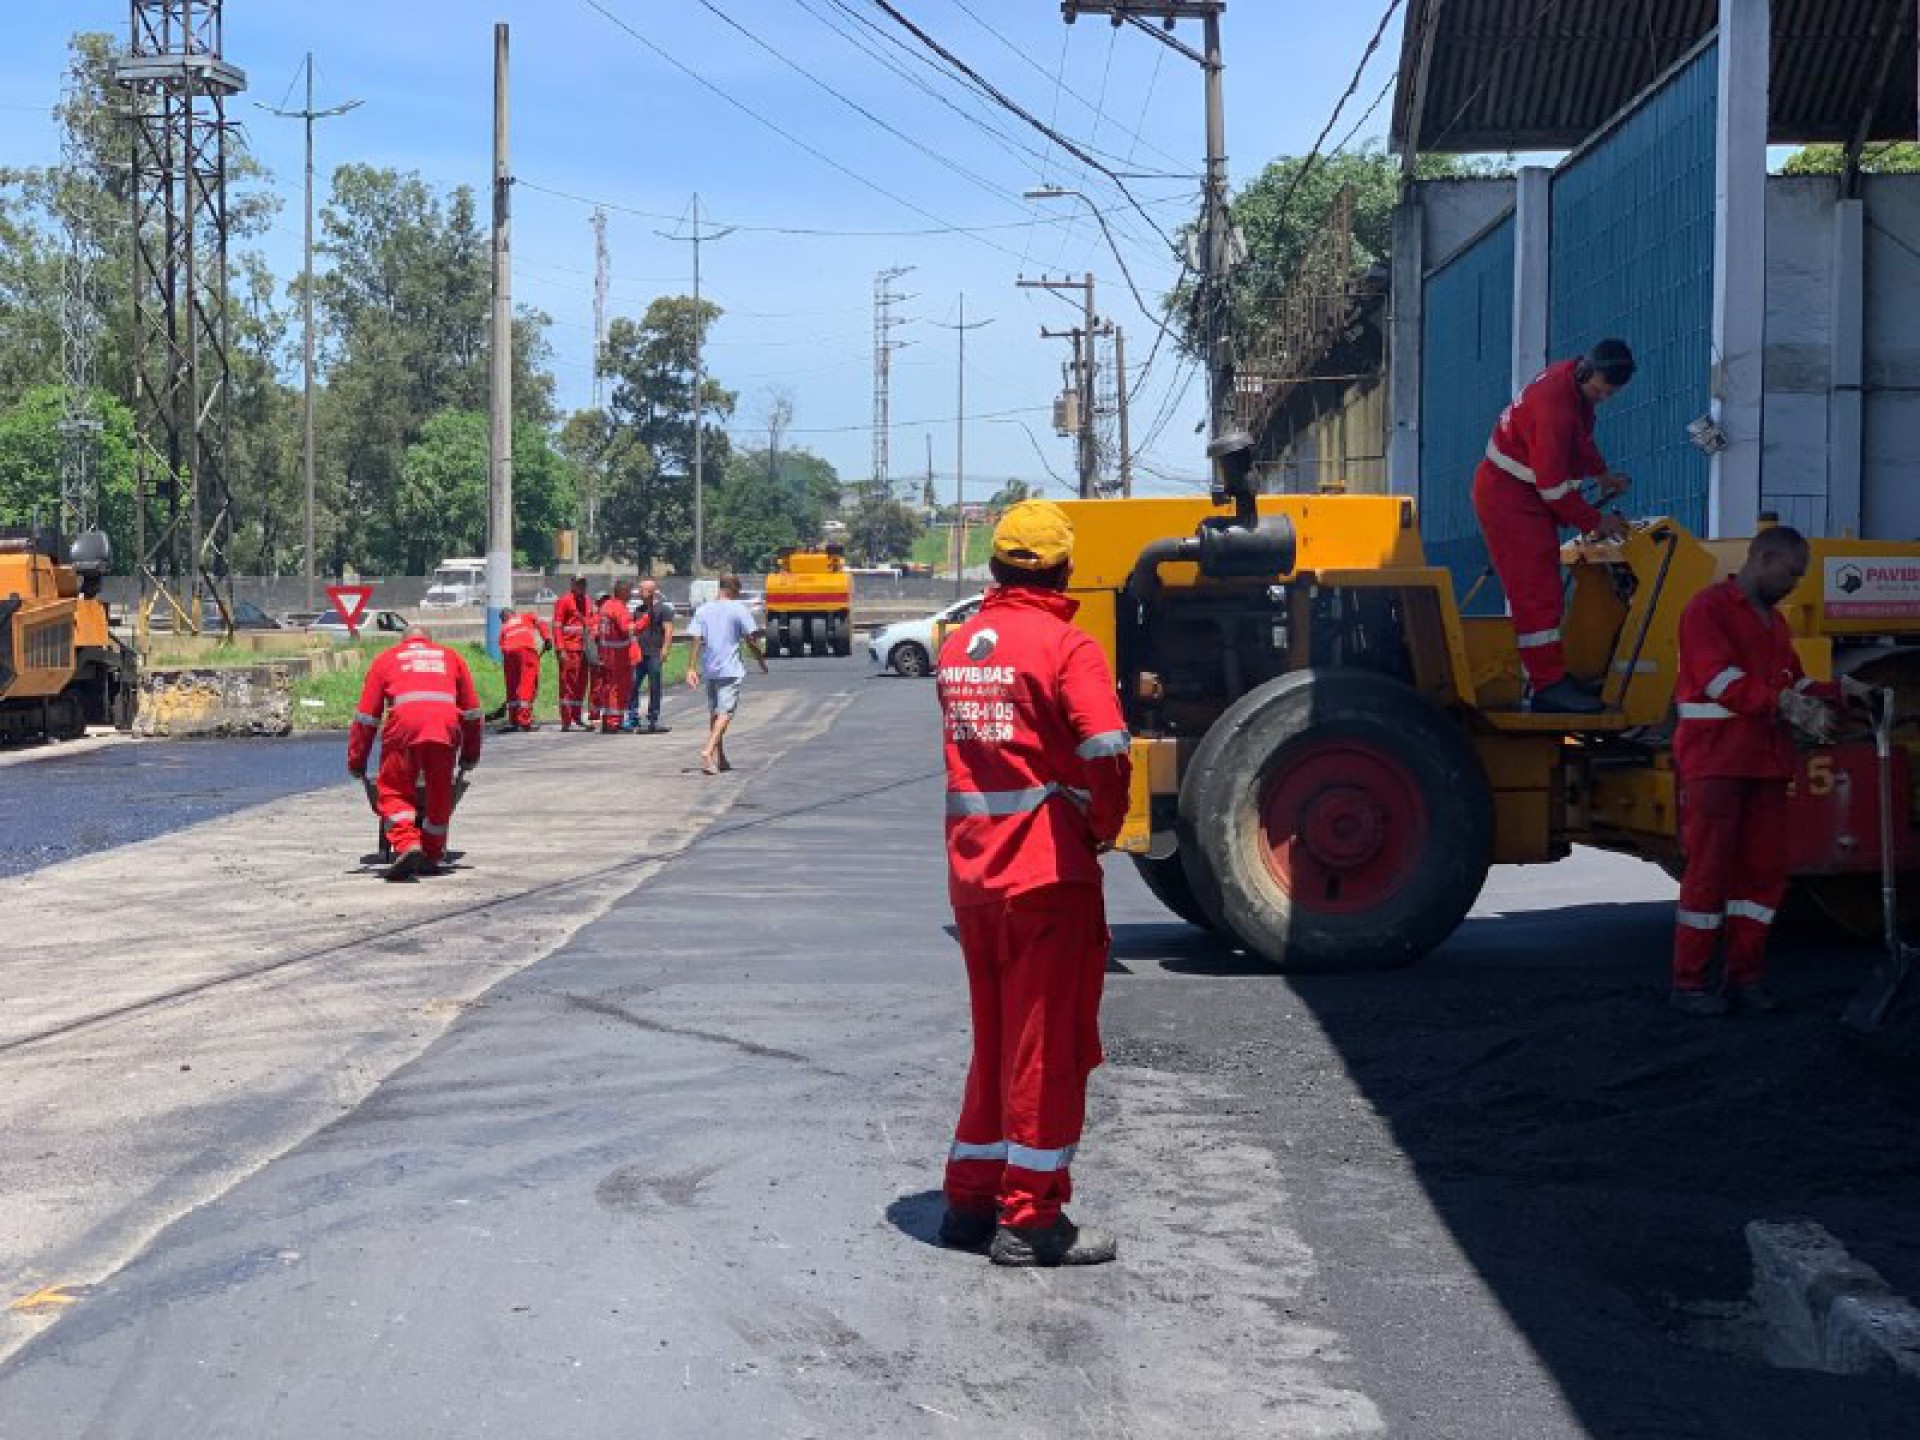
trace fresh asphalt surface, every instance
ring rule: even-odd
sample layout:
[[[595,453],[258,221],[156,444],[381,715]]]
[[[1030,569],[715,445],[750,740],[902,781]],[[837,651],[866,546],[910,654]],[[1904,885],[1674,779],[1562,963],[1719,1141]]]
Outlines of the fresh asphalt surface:
[[[1648,867],[1589,854],[1544,870],[1498,873],[1480,907],[1452,942],[1411,973],[1287,980],[1168,920],[1121,862],[1109,869],[1114,944],[1104,1024],[1109,1068],[1096,1078],[1075,1209],[1096,1220],[1126,1216],[1119,1266],[1023,1284],[925,1244],[938,1205],[939,1127],[958,1098],[958,1035],[924,1036],[924,1012],[948,1013],[963,981],[941,903],[936,732],[927,682],[857,680],[853,662],[786,662],[771,682],[750,681],[737,750],[741,801],[699,843],[561,949],[498,988],[355,1111],[172,1228],[0,1370],[0,1436],[963,1435],[962,1400],[999,1434],[1368,1433],[1351,1410],[1279,1410],[1265,1423],[1234,1406],[1232,1380],[1175,1375],[1193,1363],[1074,1298],[1139,1291],[1229,1355],[1256,1321],[1208,1307],[1210,1210],[1284,1196],[1297,1237],[1274,1234],[1272,1323],[1334,1338],[1339,1384],[1370,1401],[1375,1433],[1415,1437],[1913,1437],[1915,1394],[1895,1384],[1770,1367],[1742,1302],[1750,1278],[1740,1228],[1751,1219],[1815,1218],[1908,1294],[1920,1294],[1920,1121],[1889,1103],[1851,1062],[1832,1017],[1872,956],[1806,941],[1783,941],[1776,976],[1784,1015],[1712,1025],[1685,1021],[1661,1007],[1672,886]],[[159,830],[330,779],[339,743],[128,747],[111,769]],[[1151,1194],[1119,1194],[1120,1156],[1150,1125],[1139,1086],[1172,1087],[1198,1113],[1239,1174],[1208,1173],[1208,1155],[1155,1145]],[[753,765],[755,683],[823,695],[853,683],[854,704],[773,770]],[[68,761],[10,768],[4,846],[61,844],[46,815]],[[1052,1383],[1091,1392],[1064,1414],[1046,1400]],[[684,717],[672,736],[606,744],[696,743]],[[996,1317],[1027,1344],[1017,1372]],[[1311,1284],[1282,1285],[1311,1251]]]

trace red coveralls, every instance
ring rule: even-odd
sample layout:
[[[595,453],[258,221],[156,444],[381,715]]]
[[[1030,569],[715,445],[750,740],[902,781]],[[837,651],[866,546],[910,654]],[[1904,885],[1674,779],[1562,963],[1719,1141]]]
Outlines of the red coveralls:
[[[1545,369],[1500,416],[1475,474],[1472,495],[1494,569],[1506,593],[1515,630],[1519,655],[1530,685],[1537,692],[1566,676],[1560,629],[1563,585],[1559,563],[1560,527],[1589,531],[1600,523],[1600,512],[1580,495],[1580,483],[1604,475],[1607,467],[1592,438],[1596,412],[1573,377],[1578,362],[1568,359]]]
[[[1126,816],[1130,771],[1129,740],[1108,665],[1096,642],[1069,623],[1078,603],[1060,593],[1028,588],[994,588],[974,617],[945,640],[938,670],[947,777],[946,828],[951,899],[968,972],[974,1041],[970,1071],[945,1177],[949,1207],[1023,1228],[1050,1225],[1072,1193],[1069,1166],[1082,1130],[1087,1076],[1102,1060],[1097,1018],[1109,948],[1097,846],[1112,843]]]
[[[536,616],[528,613],[518,613],[502,623],[499,639],[507,695],[506,712],[509,726],[524,731],[533,729],[541,653],[551,638],[548,626]]]
[[[1798,762],[1792,735],[1776,709],[1781,691],[1790,687],[1838,704],[1839,685],[1806,677],[1781,614],[1758,615],[1735,580],[1729,579],[1695,596],[1683,613],[1679,634],[1679,673],[1675,691],[1679,720],[1674,741],[1685,865],[1676,919],[1672,983],[1677,990],[1705,991],[1723,928],[1726,936],[1725,981],[1730,987],[1757,984],[1763,973],[1768,932],[1786,885],[1787,789]]]
[[[587,630],[593,619],[593,608],[589,599],[570,590],[555,602],[552,625],[559,665],[559,711],[563,731],[586,724],[583,709],[589,690],[589,674],[584,652]]]
[[[378,780],[378,806],[394,854],[422,847],[429,859],[438,861],[445,852],[452,809],[456,750],[460,766],[471,768],[479,763],[483,714],[467,664],[458,654],[427,639],[414,637],[381,654],[369,668],[349,737],[348,769],[363,776],[377,732],[382,752]],[[424,780],[425,815],[418,814],[418,789]]]
[[[607,732],[618,731],[624,718],[633,669],[632,650],[633,624],[626,600],[610,595],[602,604],[598,617],[596,635],[600,658],[594,674],[591,720]]]

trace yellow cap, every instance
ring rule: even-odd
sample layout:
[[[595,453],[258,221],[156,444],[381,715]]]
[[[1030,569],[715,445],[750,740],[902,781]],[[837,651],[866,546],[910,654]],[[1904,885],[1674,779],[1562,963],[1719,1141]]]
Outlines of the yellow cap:
[[[1017,568],[1033,570],[1051,569],[1072,559],[1073,529],[1067,514],[1056,504],[1043,500],[1024,500],[1004,512],[994,531],[993,542],[994,558]]]

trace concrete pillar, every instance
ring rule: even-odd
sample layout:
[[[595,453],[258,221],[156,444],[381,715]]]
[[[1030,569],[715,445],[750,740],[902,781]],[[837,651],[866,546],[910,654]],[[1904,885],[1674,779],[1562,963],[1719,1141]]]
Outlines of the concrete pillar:
[[[1765,187],[1770,58],[1770,0],[1720,0],[1719,6],[1711,414],[1730,443],[1711,458],[1707,526],[1710,537],[1752,533],[1760,508],[1765,317]]]
[[[1551,193],[1552,171],[1547,167],[1524,166],[1516,176],[1514,224],[1514,287],[1511,392],[1516,395],[1548,364],[1548,348],[1551,266]]]
[[[1389,347],[1389,418],[1386,490],[1390,493],[1418,497],[1424,296],[1424,208],[1417,199],[1406,199],[1394,210],[1391,269]]]
[[[1865,278],[1864,201],[1842,198],[1834,210],[1832,269],[1832,329],[1828,429],[1827,533],[1864,535],[1863,454],[1863,414]]]

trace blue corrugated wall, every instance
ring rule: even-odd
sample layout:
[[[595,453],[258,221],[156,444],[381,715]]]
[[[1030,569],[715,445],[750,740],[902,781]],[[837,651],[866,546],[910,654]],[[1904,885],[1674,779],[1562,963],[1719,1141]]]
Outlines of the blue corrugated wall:
[[[1419,510],[1423,540],[1431,563],[1447,566],[1454,574],[1457,593],[1464,597],[1486,569],[1486,549],[1471,504],[1472,477],[1498,415],[1511,399],[1514,262],[1514,224],[1510,215],[1426,279],[1422,336],[1424,377],[1420,418]],[[1490,579],[1477,592],[1468,613],[1499,614],[1505,606],[1497,581]]]
[[[1711,352],[1717,58],[1711,46],[1589,151],[1572,158],[1553,178],[1552,193],[1549,353],[1556,359],[1579,353],[1601,337],[1628,339],[1640,364],[1634,383],[1601,408],[1596,438],[1609,463],[1635,480],[1625,507],[1636,515],[1668,514],[1704,534],[1708,483],[1707,458],[1686,439],[1685,426],[1708,410]]]

